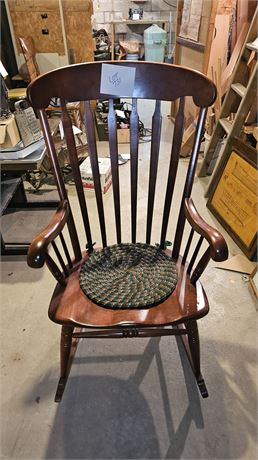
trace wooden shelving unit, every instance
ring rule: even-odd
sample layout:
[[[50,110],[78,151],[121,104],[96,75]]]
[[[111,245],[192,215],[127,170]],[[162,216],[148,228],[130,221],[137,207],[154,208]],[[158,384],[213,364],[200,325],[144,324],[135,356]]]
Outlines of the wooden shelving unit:
[[[217,182],[216,177],[219,170],[224,167],[224,160],[227,155],[228,150],[230,150],[235,137],[239,137],[241,130],[251,107],[257,91],[257,55],[258,49],[252,43],[257,36],[257,24],[258,10],[257,8],[248,32],[246,40],[243,47],[233,75],[230,88],[224,99],[219,118],[212,136],[209,143],[207,151],[200,170],[199,176],[204,176],[213,173],[207,189],[206,196],[210,196],[216,186]],[[247,65],[252,54],[256,53],[256,60],[249,72]],[[230,115],[234,111],[234,119],[230,122]],[[218,152],[218,146],[223,142],[221,149]]]
[[[114,60],[115,56],[114,54],[115,40],[116,31],[115,30],[116,25],[121,24],[133,26],[145,25],[149,25],[156,24],[164,28],[166,28],[166,27],[169,22],[168,20],[155,19],[151,19],[145,20],[146,19],[134,20],[123,19],[119,20],[115,20],[111,21],[111,59]]]

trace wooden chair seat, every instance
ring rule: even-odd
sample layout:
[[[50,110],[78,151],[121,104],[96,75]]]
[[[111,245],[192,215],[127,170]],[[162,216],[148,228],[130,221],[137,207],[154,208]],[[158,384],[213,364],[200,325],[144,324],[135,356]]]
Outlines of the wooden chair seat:
[[[209,308],[207,298],[200,281],[193,286],[187,273],[187,267],[181,265],[180,259],[177,264],[178,276],[178,280],[176,288],[169,297],[158,305],[149,309],[141,309],[113,310],[101,307],[93,302],[85,296],[80,286],[79,277],[81,266],[89,257],[86,252],[81,261],[67,279],[67,284],[65,287],[57,284],[50,303],[49,312],[50,319],[55,322],[72,326],[101,328],[108,327],[114,327],[120,325],[128,325],[133,326],[137,325],[152,326],[168,325],[183,322],[192,318],[199,318],[205,316],[208,312]],[[171,251],[166,250],[166,253],[171,257]]]

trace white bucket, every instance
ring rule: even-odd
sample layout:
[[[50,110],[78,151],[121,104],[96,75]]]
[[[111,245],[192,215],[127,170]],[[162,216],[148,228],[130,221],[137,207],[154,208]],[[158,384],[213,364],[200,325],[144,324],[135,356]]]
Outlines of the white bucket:
[[[127,54],[126,56],[126,60],[137,60],[139,59],[139,55],[138,53],[135,53],[131,54]]]

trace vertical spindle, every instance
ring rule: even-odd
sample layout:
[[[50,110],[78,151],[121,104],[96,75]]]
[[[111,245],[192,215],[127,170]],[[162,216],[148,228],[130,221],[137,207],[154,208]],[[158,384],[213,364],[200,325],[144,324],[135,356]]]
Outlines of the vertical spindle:
[[[100,175],[99,170],[97,149],[96,142],[95,129],[95,125],[93,116],[90,105],[90,101],[85,101],[85,126],[87,137],[88,147],[91,166],[94,183],[94,187],[97,205],[101,234],[103,247],[107,246],[106,230],[105,221],[103,202],[101,186]]]
[[[131,225],[132,239],[132,243],[136,243],[136,238],[137,206],[137,197],[138,175],[138,153],[139,131],[139,118],[137,110],[137,100],[133,97],[132,104],[132,110],[130,118],[130,152],[131,174]]]
[[[155,110],[152,119],[152,132],[151,149],[150,162],[149,185],[148,197],[147,214],[146,241],[147,244],[150,244],[151,236],[151,230],[152,226],[153,214],[154,201],[156,185],[157,171],[159,154],[161,131],[162,120],[161,111],[161,101],[157,100],[155,106]]]
[[[114,204],[115,212],[116,230],[117,236],[117,243],[121,243],[121,224],[120,201],[119,174],[118,167],[118,157],[117,134],[117,125],[116,116],[114,108],[113,99],[109,98],[109,102],[108,123],[109,143],[112,175],[113,191]]]

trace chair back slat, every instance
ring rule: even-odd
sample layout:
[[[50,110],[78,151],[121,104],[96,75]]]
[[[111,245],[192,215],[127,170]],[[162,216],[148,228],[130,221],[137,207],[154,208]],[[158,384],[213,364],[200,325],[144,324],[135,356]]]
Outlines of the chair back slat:
[[[184,115],[185,97],[180,98],[179,108],[175,118],[173,140],[171,152],[170,162],[165,200],[163,216],[161,235],[160,244],[161,248],[164,248],[166,237],[168,223],[173,194],[177,172],[180,152],[182,142],[184,127]]]
[[[63,235],[61,231],[60,236],[61,243],[66,257],[69,268],[72,268],[73,266],[72,262],[67,246]]]
[[[173,249],[172,254],[173,258],[177,259],[179,255],[185,224],[184,203],[186,198],[190,197],[192,189],[196,167],[197,165],[198,155],[201,142],[204,125],[207,109],[202,107],[199,112],[199,113],[193,146],[187,173],[183,194],[180,207],[178,221],[177,223]]]
[[[151,147],[150,162],[149,185],[148,201],[147,210],[147,215],[146,238],[146,243],[150,245],[153,214],[154,200],[155,194],[157,173],[159,152],[160,145],[161,129],[162,122],[161,109],[161,101],[157,99],[155,106],[155,110],[152,119],[152,134]]]
[[[45,110],[39,110],[38,114],[41,125],[43,129],[44,138],[48,152],[52,165],[57,186],[57,190],[59,194],[61,200],[66,200],[69,202],[66,190],[62,173],[60,167],[54,143],[47,117]],[[75,259],[76,262],[80,261],[82,256],[78,236],[76,229],[72,212],[69,204],[69,218],[67,223],[70,236],[73,248]]]
[[[119,173],[118,168],[118,155],[117,132],[117,125],[116,116],[114,108],[114,104],[113,99],[110,98],[109,101],[108,124],[109,143],[111,163],[112,178],[113,186],[113,193],[115,214],[116,230],[117,239],[117,243],[121,243],[121,223],[120,200]]]
[[[61,98],[61,107],[62,111],[61,120],[63,126],[65,138],[69,155],[70,164],[72,169],[74,179],[81,211],[87,240],[87,246],[90,251],[92,251],[92,240],[88,212],[85,199],[81,176],[79,167],[77,151],[74,136],[72,127],[72,123],[64,100]]]
[[[102,193],[98,161],[97,147],[96,144],[95,128],[94,119],[89,100],[85,101],[85,128],[87,137],[89,154],[94,184],[95,193],[98,211],[99,220],[102,240],[103,247],[107,246],[106,230],[104,212]]]
[[[205,269],[210,260],[211,256],[210,252],[210,248],[207,248],[206,250],[198,262],[190,278],[192,284],[195,284]]]
[[[52,246],[56,255],[57,258],[62,268],[63,272],[66,278],[68,275],[68,271],[62,256],[59,250],[59,249],[56,244],[55,241],[52,241]]]
[[[189,264],[187,269],[187,273],[190,274],[192,270],[193,266],[195,262],[200,249],[202,243],[204,238],[203,236],[200,236],[195,248],[195,249],[192,256]]]
[[[187,259],[187,258],[191,244],[193,239],[194,234],[194,230],[192,227],[187,241],[187,242],[184,253],[182,259],[182,265],[184,265]]]
[[[139,131],[139,118],[137,110],[137,101],[134,97],[132,100],[132,110],[130,118],[130,162],[131,170],[130,168],[131,180],[131,231],[132,243],[136,243],[136,236],[137,208],[137,197],[138,175],[138,153]]]
[[[47,253],[46,252],[45,257],[46,263],[50,271],[57,281],[59,283],[63,286],[66,286],[67,282],[65,277],[59,268],[56,263],[51,256]]]

